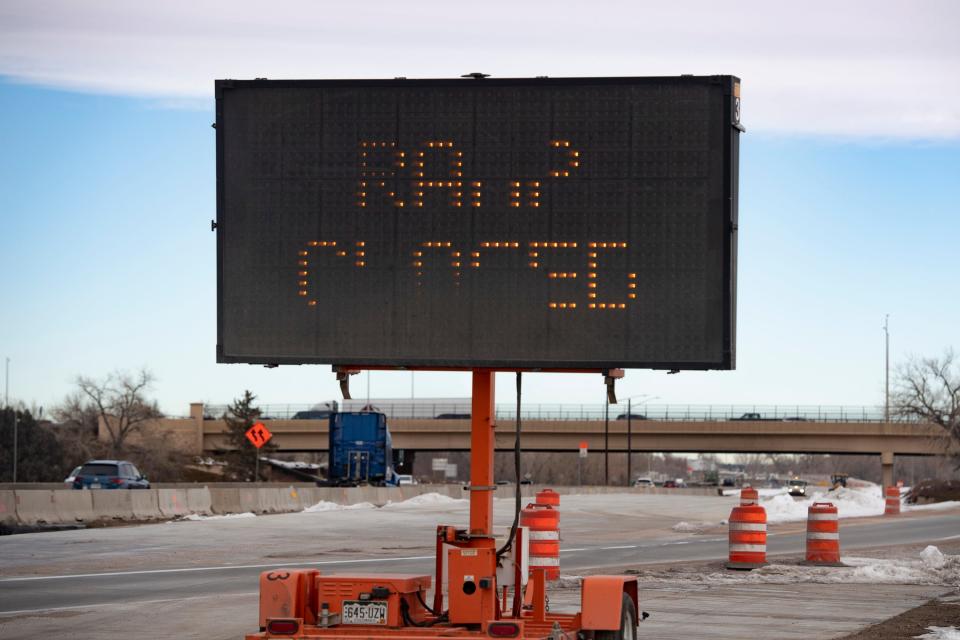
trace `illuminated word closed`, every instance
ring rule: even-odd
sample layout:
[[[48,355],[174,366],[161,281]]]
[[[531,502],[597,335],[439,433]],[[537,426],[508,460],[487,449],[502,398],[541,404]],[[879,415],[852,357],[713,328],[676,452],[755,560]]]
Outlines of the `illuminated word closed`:
[[[625,298],[620,300],[598,299],[600,255],[602,251],[621,251],[627,249],[627,242],[593,241],[589,242],[553,241],[484,241],[467,250],[450,241],[430,240],[417,243],[410,253],[410,265],[419,287],[426,266],[441,267],[449,270],[457,285],[464,269],[481,269],[483,254],[506,250],[526,252],[527,268],[542,270],[546,278],[571,283],[583,283],[582,290],[586,295],[580,302],[573,300],[560,300],[547,302],[550,309],[575,309],[580,308],[610,310],[625,309],[628,302],[636,299],[637,273],[625,273]],[[366,241],[313,240],[306,243],[306,248],[299,250],[297,260],[297,275],[298,295],[306,300],[307,306],[317,306],[317,300],[311,296],[310,281],[310,260],[313,254],[324,251],[327,257],[342,258],[346,264],[361,270],[368,266]],[[578,249],[584,252],[583,270],[552,271],[543,264],[554,250],[566,251]]]

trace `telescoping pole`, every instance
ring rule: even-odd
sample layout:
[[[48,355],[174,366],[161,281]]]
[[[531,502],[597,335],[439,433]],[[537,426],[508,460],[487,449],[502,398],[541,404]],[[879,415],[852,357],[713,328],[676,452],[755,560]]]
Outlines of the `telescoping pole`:
[[[472,373],[471,440],[470,501],[470,531],[471,535],[492,536],[493,524],[494,464],[494,422],[495,374],[493,370],[475,369]]]

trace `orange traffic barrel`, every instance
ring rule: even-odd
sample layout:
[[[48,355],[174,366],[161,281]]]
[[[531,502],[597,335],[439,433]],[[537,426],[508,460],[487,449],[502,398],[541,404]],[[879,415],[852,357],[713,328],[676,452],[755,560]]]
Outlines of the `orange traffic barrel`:
[[[747,505],[758,504],[759,500],[758,490],[748,485],[741,489],[740,496],[740,505],[743,506]]]
[[[838,508],[829,502],[814,502],[808,509],[808,516],[806,536],[806,559],[800,564],[823,566],[843,566],[840,557]]]
[[[900,489],[896,486],[888,486],[885,490],[885,515],[896,515],[900,513],[901,506],[900,497]]]
[[[738,569],[749,570],[766,565],[766,516],[765,509],[758,505],[744,505],[733,508],[729,519],[729,559],[725,566],[729,569]]]
[[[559,509],[560,503],[560,494],[548,488],[536,493],[535,500],[536,504],[550,506],[556,509]]]
[[[559,510],[547,505],[529,504],[520,513],[520,525],[529,528],[529,557],[528,562],[531,573],[535,567],[545,568],[546,579],[554,580],[559,578]]]

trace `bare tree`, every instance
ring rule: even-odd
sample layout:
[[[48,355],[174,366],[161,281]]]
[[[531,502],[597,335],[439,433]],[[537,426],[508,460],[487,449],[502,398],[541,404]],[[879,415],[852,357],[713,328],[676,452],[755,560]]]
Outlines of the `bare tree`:
[[[122,454],[128,436],[141,430],[144,424],[163,415],[155,402],[145,397],[146,392],[151,388],[154,378],[148,370],[142,369],[135,373],[114,372],[99,380],[79,375],[76,380],[77,392],[68,396],[55,413],[58,418],[73,420],[84,426],[90,426],[91,421],[102,421],[106,428],[114,455]]]
[[[941,358],[912,358],[906,363],[898,368],[895,380],[895,388],[891,403],[897,414],[903,417],[932,423],[942,428],[949,439],[954,445],[960,445],[960,363],[952,349],[947,349]]]

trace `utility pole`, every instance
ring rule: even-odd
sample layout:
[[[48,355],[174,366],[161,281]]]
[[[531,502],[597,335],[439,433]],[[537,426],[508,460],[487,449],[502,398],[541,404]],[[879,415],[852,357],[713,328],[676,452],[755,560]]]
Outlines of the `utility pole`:
[[[890,422],[890,411],[889,372],[889,325],[888,327],[889,314],[886,313],[883,327],[885,335],[885,406],[884,415],[886,424]]]
[[[604,413],[605,425],[604,433],[605,437],[604,442],[604,485],[609,487],[609,396],[607,396],[605,400],[605,409]]]
[[[16,483],[18,474],[18,418],[15,408],[12,413],[13,415],[13,449],[12,482]],[[6,356],[5,365],[5,384],[4,407],[5,409],[9,408],[9,374],[10,358]]]

